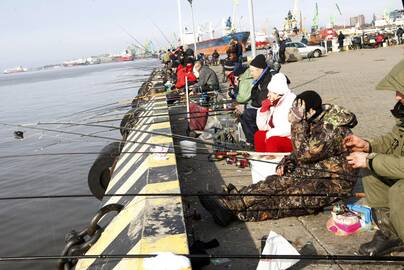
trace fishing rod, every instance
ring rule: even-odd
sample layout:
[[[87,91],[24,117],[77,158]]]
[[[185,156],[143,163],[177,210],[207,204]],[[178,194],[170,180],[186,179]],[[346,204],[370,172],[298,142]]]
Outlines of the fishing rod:
[[[125,33],[135,41],[140,47],[144,49],[144,51],[147,51],[147,48],[138,40],[123,27],[124,26],[118,25],[118,28],[119,26],[124,33]]]
[[[26,126],[9,124],[0,122],[0,125],[16,127],[23,127],[31,129],[38,130],[53,132],[58,132],[58,133],[74,135],[112,140],[121,142],[122,140],[110,137],[93,135],[86,134],[52,129],[43,128]],[[171,137],[178,136],[178,138],[183,138],[208,145],[220,148],[225,148],[230,145],[237,145],[235,144],[228,143],[225,145],[220,145],[203,141],[196,138],[189,137],[178,134],[167,134],[156,132],[151,131],[139,130],[128,128],[122,128],[128,130],[137,131],[154,135]],[[349,177],[357,177],[357,175],[348,174],[335,172],[329,170],[314,168],[307,166],[298,166],[301,168],[314,171],[324,172],[337,175]],[[47,124],[51,125],[58,124],[63,125],[92,126],[105,127],[104,125],[95,125],[75,123],[63,123],[37,123],[40,124]],[[149,143],[129,140],[127,142],[140,144],[143,145],[158,146],[162,147],[171,148],[163,145]],[[243,157],[248,160],[262,162],[272,164],[279,164],[279,162],[272,162],[267,160],[251,159],[253,158]],[[172,148],[180,148],[182,146],[173,144]],[[239,155],[246,155],[246,153],[240,152],[235,152]],[[201,150],[207,150],[203,148],[197,147],[194,149]],[[119,129],[121,129],[117,127],[111,126],[105,126],[108,127],[113,127]],[[232,153],[230,152],[218,152],[221,153]],[[351,179],[344,179],[349,181]],[[306,176],[302,178],[307,178]]]
[[[131,128],[119,127],[107,125],[83,124],[79,123],[65,122],[52,123],[52,122],[47,123],[38,123],[38,125],[62,125],[85,126],[94,127],[111,128],[122,129],[130,131],[147,133],[148,134],[159,136],[164,136],[172,138],[182,138],[198,142],[215,147],[224,148],[223,146],[213,143],[206,142],[198,139],[178,134],[169,134],[151,131],[141,130]],[[251,154],[244,152],[216,152],[220,155],[229,155],[233,156],[242,155],[244,159],[251,161],[265,162],[271,164],[279,164],[279,162],[272,162],[268,160],[264,160],[249,158],[247,157]],[[329,173],[349,177],[357,177],[357,175],[342,173],[334,172],[329,170],[314,168],[307,166],[300,166],[300,168],[309,170]],[[99,138],[118,140],[110,137],[97,136],[85,134],[81,136],[101,137]],[[149,145],[158,146],[162,146],[148,143],[128,141],[129,142]],[[48,129],[43,129],[46,131],[58,132],[67,133],[64,131]],[[67,132],[68,134],[77,135],[81,133]],[[205,150],[207,149],[197,147],[198,150]],[[27,128],[40,129],[40,128],[29,127]],[[177,145],[173,145],[173,147],[180,147]],[[16,125],[20,127],[22,125]],[[235,143],[231,145],[236,145]],[[349,178],[345,180],[350,180]]]
[[[120,127],[109,125],[87,124],[78,123],[70,122],[39,122],[38,125],[62,125],[81,126],[92,127],[105,128],[109,128],[118,130],[122,130],[121,129],[133,132],[139,132],[153,135],[157,136],[161,136],[173,138],[185,139],[190,140],[208,145],[217,147],[218,145],[214,143],[212,143],[206,142],[196,138],[191,137],[178,134],[171,134],[152,131],[137,129],[132,128]]]
[[[145,116],[139,116],[139,118],[146,118],[163,116],[178,115],[187,114],[200,113],[202,112],[175,112],[177,113],[172,113],[156,114]],[[208,109],[208,112],[229,111],[233,111],[236,109],[234,108],[227,108],[225,109]],[[135,114],[135,111],[131,112],[129,111],[125,113],[119,113],[106,115],[109,116],[123,116],[126,114]],[[219,105],[228,104],[224,102],[223,103],[219,102],[211,102],[213,103],[208,103],[208,105]],[[142,108],[139,108],[139,110],[149,111]],[[132,106],[128,106],[126,107],[130,107]]]
[[[48,122],[50,123],[43,122],[45,123],[38,123],[38,125],[64,125],[81,126],[96,127],[109,128],[124,129],[129,131],[138,132],[142,132],[148,134],[159,136],[164,136],[172,138],[181,138],[190,140],[212,146],[217,147],[221,147],[220,145],[213,143],[206,142],[198,139],[178,134],[169,134],[151,131],[142,130],[134,129],[130,128],[118,127],[107,125],[84,124],[68,122],[62,122],[56,123]],[[216,152],[220,155],[237,156],[242,154],[243,158],[249,161],[255,161],[267,163],[272,164],[279,164],[279,162],[274,162],[267,160],[263,160],[251,158],[248,157],[250,154],[246,152]],[[357,175],[336,172],[328,170],[309,167],[310,166],[298,166],[301,168],[309,170],[327,173],[334,174],[341,176],[348,177],[357,177]],[[60,130],[54,130],[46,129],[46,131],[52,131],[56,132]],[[342,178],[341,180],[349,181],[351,178],[345,179]],[[133,142],[136,143],[143,144],[147,144],[149,143],[137,142]],[[197,147],[198,150],[207,150],[202,148]],[[173,147],[178,147],[178,145],[174,145]],[[69,134],[75,133],[73,135],[78,134],[73,132]],[[150,144],[156,146],[161,146],[159,145]],[[91,135],[85,134],[89,137]],[[104,137],[102,136],[95,136],[98,137]],[[104,138],[109,138],[108,136]]]
[[[204,117],[206,115],[200,116],[192,116],[195,114],[207,114],[206,116],[211,116],[224,115],[231,113],[235,110],[233,109],[220,109],[216,110],[211,110],[205,113],[206,112],[188,112],[190,113],[185,112],[171,113],[164,114],[160,114],[142,115],[136,116],[136,118],[141,119],[149,118],[166,117],[184,115],[190,115],[190,117],[186,118],[181,118],[182,120],[187,119],[197,118]],[[107,122],[119,121],[123,119],[121,118],[108,118],[110,119],[101,120],[97,121],[87,122],[87,124],[91,124]],[[118,114],[121,116],[126,116],[124,115],[132,116],[138,114],[134,112],[128,112],[124,114]],[[117,114],[113,115],[106,115],[105,117],[117,116],[115,115]],[[170,122],[168,121],[163,121],[166,122]]]
[[[322,261],[331,261],[332,264],[336,264],[340,261],[360,261],[367,264],[374,262],[404,262],[404,256],[376,256],[354,255],[330,255],[332,254],[324,255],[275,255],[253,254],[178,254],[173,254],[177,256],[182,256],[191,259],[221,259],[225,258],[232,259],[251,259],[258,260],[256,259],[275,260],[299,260]],[[56,260],[62,260],[97,259],[109,260],[128,259],[141,259],[157,257],[160,254],[101,254],[97,255],[73,255],[63,256],[55,255],[21,256],[4,256],[0,257],[0,262],[16,262],[33,261]]]
[[[117,102],[114,102],[98,106],[94,107],[84,110],[72,113],[73,114],[66,115],[59,118],[64,118],[73,116],[84,113],[89,112],[102,108],[108,107],[112,105],[120,104],[121,102],[119,101],[115,101]],[[131,100],[122,100],[125,102]]]
[[[88,122],[85,124],[94,124],[103,123],[114,122],[122,120],[122,118],[115,118],[111,119],[102,120],[98,121]],[[172,121],[181,121],[192,119],[202,118],[207,117],[204,115],[200,115],[202,116],[194,116],[179,118]],[[171,122],[171,120],[164,120],[160,121],[154,121],[151,123],[149,124],[155,124],[166,123]],[[228,115],[228,113],[224,112],[220,113],[216,113],[207,115],[207,116],[211,116]],[[157,117],[150,115],[152,116],[145,117],[141,117],[139,118]],[[170,116],[172,115],[167,115],[167,117]]]
[[[32,157],[53,156],[59,156],[80,155],[96,155],[109,156],[113,157],[113,155],[102,152],[58,152],[56,153],[46,153],[26,154],[22,154],[6,155],[0,156],[0,159],[25,158],[28,157]],[[171,151],[123,151],[119,153],[122,154],[176,154],[176,152]],[[199,152],[198,154],[205,155],[210,155],[211,153],[206,152],[206,153]]]
[[[79,136],[86,137],[103,139],[115,141],[120,142],[122,142],[122,140],[116,138],[104,136],[92,135],[82,133],[66,131],[55,129],[41,128],[37,127],[27,126],[12,124],[4,123],[0,122],[0,125],[14,127],[19,127],[43,131],[54,132],[64,134],[74,135]],[[125,141],[131,143],[135,144],[136,143],[142,145],[147,145],[159,147],[174,148],[181,148],[181,146],[179,145],[175,145],[169,146],[160,144],[156,144],[138,141],[128,140]],[[196,149],[201,150],[206,150],[206,149],[198,147],[196,147]],[[192,139],[193,138],[187,137],[188,139]],[[206,142],[201,141],[204,143]],[[216,146],[219,147],[221,146]]]
[[[172,43],[171,42],[160,28],[161,27],[158,27],[152,20],[152,23],[158,30],[162,35],[167,42],[168,42],[171,47],[174,47]]]

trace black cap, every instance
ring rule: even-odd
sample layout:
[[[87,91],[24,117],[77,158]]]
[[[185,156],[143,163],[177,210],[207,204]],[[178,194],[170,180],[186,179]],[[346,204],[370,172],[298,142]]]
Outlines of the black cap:
[[[313,119],[319,115],[322,111],[322,100],[320,96],[317,92],[310,90],[309,91],[305,91],[298,95],[297,95],[295,100],[299,100],[299,99],[304,101],[305,105],[306,112],[307,112],[311,109],[315,110],[316,112],[316,114],[311,117]]]
[[[257,67],[255,68],[265,69],[267,66],[267,64],[265,56],[263,54],[259,54],[261,55],[258,55],[251,61],[250,66]]]

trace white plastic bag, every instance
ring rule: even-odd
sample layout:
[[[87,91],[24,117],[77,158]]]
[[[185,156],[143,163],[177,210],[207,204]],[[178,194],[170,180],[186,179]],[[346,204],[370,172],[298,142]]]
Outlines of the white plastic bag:
[[[262,253],[264,255],[300,255],[296,249],[283,237],[272,231],[268,235],[265,246]],[[256,269],[257,270],[282,270],[287,269],[297,263],[299,260],[274,259],[261,259]]]
[[[191,269],[191,265],[190,260],[186,257],[177,255],[170,252],[160,252],[156,257],[148,258],[144,259],[143,266],[145,270],[178,270]]]

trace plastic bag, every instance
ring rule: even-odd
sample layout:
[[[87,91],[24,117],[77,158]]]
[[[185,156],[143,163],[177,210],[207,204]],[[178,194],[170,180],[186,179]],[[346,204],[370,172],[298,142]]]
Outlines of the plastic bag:
[[[144,259],[143,266],[145,270],[186,270],[191,269],[191,264],[188,258],[186,257],[177,255],[170,252],[160,252],[156,257],[148,258]]]
[[[283,237],[272,231],[268,235],[265,246],[262,253],[264,255],[300,255],[296,249]],[[300,260],[278,259],[261,259],[256,269],[257,270],[280,270],[287,269],[297,263]]]

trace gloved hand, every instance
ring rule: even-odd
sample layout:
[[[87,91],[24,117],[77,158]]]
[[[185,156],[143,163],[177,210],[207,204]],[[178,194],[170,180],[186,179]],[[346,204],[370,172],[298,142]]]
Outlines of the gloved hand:
[[[294,101],[292,106],[289,112],[288,119],[290,123],[300,122],[304,117],[305,115],[305,105],[304,101],[303,101],[299,99],[299,100]]]
[[[268,111],[271,106],[272,106],[272,102],[268,99],[264,99],[266,100],[262,101],[260,112],[264,112]]]

